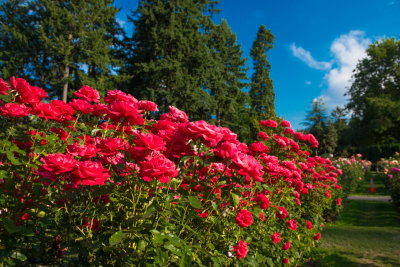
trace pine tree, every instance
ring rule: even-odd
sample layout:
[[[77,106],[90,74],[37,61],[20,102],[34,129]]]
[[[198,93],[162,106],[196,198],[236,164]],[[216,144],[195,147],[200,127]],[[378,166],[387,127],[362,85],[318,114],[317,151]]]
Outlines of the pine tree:
[[[132,78],[126,88],[138,97],[155,101],[159,106],[159,110],[163,112],[167,111],[169,105],[173,105],[186,111],[191,119],[203,119],[207,117],[211,109],[210,97],[204,87],[206,82],[209,78],[212,67],[212,58],[207,43],[207,35],[212,26],[211,16],[215,11],[214,6],[218,1],[200,0],[173,0],[169,1],[161,0],[140,0],[138,9],[129,19],[134,25],[135,31],[130,41],[131,46],[128,50],[130,57],[127,61],[126,67],[123,73],[132,74]]]
[[[319,147],[314,151],[318,154],[334,153],[337,143],[338,138],[336,129],[330,118],[328,118],[326,109],[325,104],[322,98],[314,99],[311,105],[311,109],[307,113],[306,118],[304,123],[302,124],[306,126],[305,132],[313,134],[319,143]]]
[[[236,44],[236,35],[231,32],[226,20],[222,20],[221,24],[217,25],[211,30],[210,37],[210,46],[214,69],[211,74],[211,78],[207,83],[212,99],[212,114],[214,114],[218,126],[230,127],[231,129],[240,128],[240,115],[246,107],[244,101],[246,93],[241,90],[247,86],[246,63],[246,59],[242,58],[243,51],[241,49],[241,45]]]
[[[272,81],[269,76],[271,68],[271,66],[267,59],[267,52],[273,48],[274,37],[271,32],[272,31],[266,29],[265,25],[261,25],[257,33],[257,36],[253,44],[250,54],[253,60],[254,72],[251,78],[250,92],[251,102],[251,106],[253,113],[258,119],[273,118],[275,117],[275,95]]]

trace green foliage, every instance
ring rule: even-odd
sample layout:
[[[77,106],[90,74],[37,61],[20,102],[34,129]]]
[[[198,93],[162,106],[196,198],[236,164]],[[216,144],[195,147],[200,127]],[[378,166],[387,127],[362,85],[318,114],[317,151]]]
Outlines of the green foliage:
[[[354,146],[366,146],[374,144],[385,144],[399,142],[400,138],[400,60],[400,41],[387,38],[373,44],[367,49],[367,57],[361,60],[357,66],[353,78],[353,83],[347,93],[350,98],[347,108],[352,111],[352,129],[353,137],[352,141]],[[359,135],[360,131],[364,134]]]
[[[250,54],[253,60],[254,68],[253,66],[254,72],[251,78],[250,91],[249,93],[251,98],[251,106],[252,112],[256,115],[258,119],[271,119],[275,118],[275,93],[274,93],[272,81],[269,76],[271,68],[271,66],[267,59],[267,52],[273,48],[274,37],[271,32],[272,31],[266,29],[265,25],[261,25],[257,33],[257,36],[253,44]]]
[[[175,0],[166,2],[161,0],[140,1],[138,8],[128,19],[134,24],[135,31],[126,48],[130,56],[127,60],[123,72],[133,76],[126,87],[133,95],[159,103],[159,110],[163,112],[167,111],[170,104],[186,111],[190,118],[197,119],[207,119],[212,108],[209,94],[204,89],[205,82],[209,80],[212,73],[214,61],[208,47],[209,32],[213,25],[210,17],[217,11],[213,8],[217,1],[194,1],[189,0],[181,1]]]

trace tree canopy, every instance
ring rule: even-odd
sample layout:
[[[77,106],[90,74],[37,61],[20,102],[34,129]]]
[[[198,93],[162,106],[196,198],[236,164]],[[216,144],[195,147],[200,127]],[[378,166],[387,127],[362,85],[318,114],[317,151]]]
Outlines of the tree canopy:
[[[367,56],[360,61],[354,71],[353,82],[347,93],[351,97],[347,107],[352,113],[352,123],[356,127],[355,131],[364,133],[355,139],[356,145],[365,145],[383,143],[400,142],[400,41],[395,40],[395,38],[387,38],[373,44],[367,49]]]

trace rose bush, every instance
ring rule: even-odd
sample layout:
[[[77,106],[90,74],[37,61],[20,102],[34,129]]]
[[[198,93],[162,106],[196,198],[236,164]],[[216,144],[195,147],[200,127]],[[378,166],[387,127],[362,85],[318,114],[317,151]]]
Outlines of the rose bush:
[[[157,105],[149,101],[139,101],[132,96],[117,90],[109,91],[102,100],[93,88],[86,86],[74,93],[77,98],[67,104],[57,100],[46,101],[46,92],[20,79],[11,78],[8,84],[0,78],[1,107],[0,176],[0,260],[7,265],[96,265],[173,266],[177,265],[222,266],[231,265],[254,266],[294,265],[302,262],[319,239],[324,212],[337,203],[335,197],[340,189],[338,178],[339,171],[328,158],[310,156],[308,144],[315,147],[319,144],[313,136],[293,131],[287,121],[261,121],[262,130],[258,135],[260,140],[248,146],[238,141],[235,134],[226,128],[210,125],[203,121],[189,122],[187,115],[174,107],[154,121]]]
[[[386,187],[390,193],[392,199],[394,203],[400,212],[400,155],[397,151],[393,156],[386,159],[382,159],[377,162],[377,171],[381,174],[384,179],[384,182]]]

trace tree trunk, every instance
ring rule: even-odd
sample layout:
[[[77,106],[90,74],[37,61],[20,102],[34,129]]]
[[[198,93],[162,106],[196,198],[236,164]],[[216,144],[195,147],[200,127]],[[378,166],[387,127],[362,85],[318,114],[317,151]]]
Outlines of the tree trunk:
[[[70,71],[69,65],[65,65],[64,74],[64,83],[62,96],[62,100],[66,103],[67,103],[68,84],[69,71]]]

